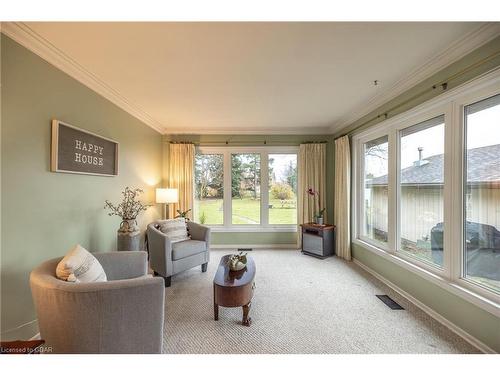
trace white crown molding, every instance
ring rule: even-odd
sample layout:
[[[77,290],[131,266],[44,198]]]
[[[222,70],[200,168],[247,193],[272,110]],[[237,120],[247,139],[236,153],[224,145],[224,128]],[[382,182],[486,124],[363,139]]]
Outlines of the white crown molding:
[[[349,125],[383,105],[448,66],[500,35],[500,23],[496,22],[487,22],[477,28],[451,44],[428,61],[382,92],[376,95],[345,116],[330,127],[329,132],[335,134],[341,131],[345,127]]]
[[[330,127],[303,127],[291,127],[273,128],[275,129],[258,127],[247,127],[243,129],[227,128],[223,127],[215,128],[168,128],[168,132],[164,134],[172,135],[181,134],[195,134],[208,135],[212,134],[216,135],[227,134],[250,135],[305,135],[303,134],[312,135],[330,135]]]
[[[163,135],[166,127],[156,120],[141,107],[133,103],[123,95],[108,85],[97,76],[86,69],[38,34],[22,22],[2,22],[1,32],[8,36],[54,66],[110,101],[125,111]]]

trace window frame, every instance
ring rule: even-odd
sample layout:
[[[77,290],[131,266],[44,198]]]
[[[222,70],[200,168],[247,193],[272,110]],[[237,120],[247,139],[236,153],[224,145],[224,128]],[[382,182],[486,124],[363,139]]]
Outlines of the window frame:
[[[394,126],[395,148],[395,163],[396,171],[395,182],[396,212],[394,217],[396,232],[394,238],[394,254],[429,271],[434,272],[441,276],[450,276],[446,271],[449,264],[449,245],[448,230],[446,230],[446,224],[444,224],[443,249],[443,268],[429,262],[426,262],[408,254],[401,250],[401,185],[400,180],[401,162],[401,132],[406,129],[419,125],[426,121],[440,116],[444,116],[444,129],[445,137],[444,141],[443,182],[443,223],[447,222],[446,218],[447,213],[446,206],[447,199],[451,193],[446,189],[449,177],[447,165],[449,162],[449,157],[446,152],[446,134],[451,125],[449,111],[449,106],[437,106],[431,110],[425,111]]]
[[[380,133],[382,134],[374,133],[367,139],[363,138],[360,145],[359,154],[360,165],[358,178],[360,182],[359,189],[359,197],[358,195],[359,202],[363,202],[360,208],[358,226],[358,233],[360,233],[359,238],[373,246],[381,248],[382,250],[389,251],[390,247],[390,242],[389,233],[387,244],[383,244],[363,234],[366,226],[365,218],[366,220],[364,200],[365,202],[365,175],[364,171],[365,163],[365,143],[387,136],[388,140],[388,179],[390,179],[390,168],[389,161],[390,149],[389,136],[384,132]],[[388,185],[388,214],[389,216],[390,204],[390,196],[389,183]],[[388,218],[388,229],[390,225],[389,218]]]
[[[466,105],[472,104],[500,93],[500,69],[452,89],[424,103],[380,123],[368,129],[354,134],[352,138],[353,152],[352,166],[354,179],[353,184],[352,219],[352,242],[426,279],[484,309],[500,318],[500,294],[478,285],[463,275],[463,224],[464,216],[463,195],[464,191],[465,135],[464,109]],[[444,207],[443,269],[440,269],[427,262],[420,261],[399,251],[400,222],[399,187],[399,173],[400,131],[421,122],[443,114],[445,118],[444,171],[443,203]],[[364,239],[360,234],[363,211],[358,204],[362,202],[363,174],[363,144],[384,135],[389,135],[389,169],[388,173],[389,209],[388,248],[384,249]]]
[[[297,232],[297,224],[269,224],[269,181],[268,170],[269,154],[293,154],[297,155],[297,165],[298,163],[298,146],[197,146],[195,150],[197,154],[223,154],[224,179],[223,208],[223,224],[211,225],[213,224],[206,225],[216,232]],[[231,169],[232,165],[231,160],[231,155],[236,154],[256,154],[260,154],[260,224],[232,224]],[[193,211],[193,217],[197,217],[197,213]]]
[[[225,183],[225,176],[226,172],[225,165],[225,158],[224,154],[217,152],[209,152],[199,153],[195,150],[195,160],[197,154],[206,155],[222,155],[223,169],[223,224],[203,224],[212,228],[219,228],[224,226],[225,201],[226,188]],[[195,205],[196,197],[196,180],[197,179],[193,178],[193,217],[193,221],[198,222],[194,219],[198,217],[198,213],[196,209],[196,203]],[[193,167],[196,168],[196,163]],[[193,172],[195,173],[195,169]]]
[[[458,215],[455,215],[460,218],[460,225],[464,228],[464,223],[466,219],[466,212],[464,199],[467,180],[465,165],[466,165],[466,136],[465,107],[469,105],[496,95],[500,94],[500,88],[497,89],[487,86],[475,92],[468,93],[459,98],[455,104],[455,111],[461,125],[460,129],[456,129],[458,142],[456,151],[457,165],[455,171],[460,182],[457,188],[457,201],[459,201],[460,205],[456,201]],[[465,276],[465,265],[464,232],[463,228],[459,235],[456,236],[454,246],[459,246],[460,250],[460,254],[455,261],[453,272],[453,277],[460,286],[473,291],[500,304],[500,292],[495,292],[488,288],[483,287]]]

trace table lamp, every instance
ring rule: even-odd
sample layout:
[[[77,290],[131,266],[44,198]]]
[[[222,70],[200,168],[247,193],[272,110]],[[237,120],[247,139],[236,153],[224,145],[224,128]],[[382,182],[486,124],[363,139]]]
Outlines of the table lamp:
[[[166,219],[168,218],[168,204],[174,203],[178,203],[178,189],[172,188],[157,188],[156,191],[156,203],[163,203],[164,205],[164,214],[163,218]]]

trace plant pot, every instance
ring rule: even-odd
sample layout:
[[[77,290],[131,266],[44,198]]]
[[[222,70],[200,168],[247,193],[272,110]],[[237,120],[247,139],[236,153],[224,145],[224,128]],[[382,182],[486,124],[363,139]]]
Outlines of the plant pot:
[[[315,220],[316,224],[321,225],[323,225],[323,217],[316,217]]]
[[[140,251],[140,231],[135,219],[130,219],[128,220],[123,220],[117,233],[117,251]]]

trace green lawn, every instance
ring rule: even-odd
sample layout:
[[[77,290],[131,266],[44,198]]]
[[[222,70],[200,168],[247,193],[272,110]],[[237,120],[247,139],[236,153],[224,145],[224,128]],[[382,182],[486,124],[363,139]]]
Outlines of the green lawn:
[[[269,224],[297,224],[297,217],[296,200],[285,201],[283,205],[282,205],[280,200],[270,198],[269,199],[269,205],[273,207],[269,209]]]
[[[242,199],[238,198],[232,198],[232,224],[260,224],[260,199],[256,199],[246,198]]]
[[[197,216],[195,219],[196,222],[201,222],[201,217],[204,212],[206,219],[204,224],[223,224],[223,199],[208,199],[199,201],[195,199],[195,211]]]
[[[260,224],[260,200],[256,200],[248,198],[241,199],[237,198],[233,198],[232,203],[233,212],[232,213],[232,224]],[[288,201],[282,206],[280,200],[270,199],[269,203],[272,208],[269,208],[269,224],[296,224],[296,220],[297,214],[295,201]],[[205,212],[205,224],[223,224],[223,203],[222,199],[209,199],[201,201],[195,200],[196,211],[198,216],[195,220],[200,223],[200,218]]]

